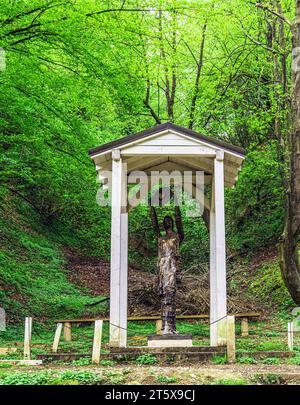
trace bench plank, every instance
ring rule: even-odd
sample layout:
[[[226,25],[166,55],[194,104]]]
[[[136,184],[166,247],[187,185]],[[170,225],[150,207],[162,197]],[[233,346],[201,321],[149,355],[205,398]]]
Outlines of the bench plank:
[[[59,320],[55,320],[55,323],[90,323],[94,322],[100,318],[86,318],[84,319],[75,319]],[[141,321],[160,320],[162,316],[158,315],[152,316],[153,315],[149,316],[133,317],[128,317],[128,321]],[[178,315],[177,314],[176,319],[209,319],[209,315],[207,314],[199,314],[197,315]],[[251,312],[247,313],[240,313],[235,314],[233,315],[237,318],[256,318],[260,317],[260,314],[255,312]],[[109,321],[109,318],[105,317],[101,319],[104,321]]]

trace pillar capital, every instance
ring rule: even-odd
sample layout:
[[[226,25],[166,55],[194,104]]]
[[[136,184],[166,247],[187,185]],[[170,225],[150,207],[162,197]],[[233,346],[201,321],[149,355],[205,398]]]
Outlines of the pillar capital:
[[[224,151],[222,150],[217,150],[216,153],[216,160],[219,161],[223,161],[224,159]]]
[[[112,159],[116,161],[119,161],[121,158],[120,150],[118,149],[113,149],[112,152]]]

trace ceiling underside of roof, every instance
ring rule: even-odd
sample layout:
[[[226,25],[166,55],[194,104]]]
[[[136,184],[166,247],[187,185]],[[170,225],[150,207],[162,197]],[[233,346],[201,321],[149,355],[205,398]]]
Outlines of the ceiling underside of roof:
[[[123,163],[127,163],[127,171],[128,175],[135,171],[142,171],[150,175],[152,171],[161,171],[165,170],[169,172],[174,172],[178,171],[182,174],[187,171],[191,171],[194,177],[196,175],[196,171],[204,171],[205,183],[210,185],[214,169],[214,163],[213,158],[205,158],[175,157],[169,156],[157,157],[151,156],[153,157],[143,157],[142,159],[139,157],[129,157],[122,159]],[[233,187],[236,181],[241,166],[225,159],[224,162],[224,179],[226,187]],[[112,161],[110,160],[96,165],[97,172],[101,172],[105,170],[111,170]]]

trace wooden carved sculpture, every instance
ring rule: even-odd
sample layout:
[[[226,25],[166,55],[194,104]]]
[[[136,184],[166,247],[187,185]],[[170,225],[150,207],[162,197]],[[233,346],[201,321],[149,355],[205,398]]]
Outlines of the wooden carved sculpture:
[[[157,264],[158,278],[158,290],[161,301],[162,330],[162,334],[176,334],[176,306],[175,299],[177,286],[177,282],[179,279],[180,265],[179,258],[179,247],[184,238],[184,235],[180,210],[179,206],[175,206],[175,220],[177,232],[174,231],[174,223],[173,218],[169,216],[165,216],[163,220],[163,225],[165,232],[164,236],[161,235],[160,229],[155,208],[151,206],[151,218],[157,239],[158,247],[158,260]]]

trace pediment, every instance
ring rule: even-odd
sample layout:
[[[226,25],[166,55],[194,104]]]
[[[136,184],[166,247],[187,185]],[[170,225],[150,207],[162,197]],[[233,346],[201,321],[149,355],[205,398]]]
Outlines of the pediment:
[[[208,182],[213,174],[213,160],[219,154],[224,155],[224,164],[225,186],[232,187],[235,183],[240,169],[245,156],[245,151],[241,148],[218,139],[200,134],[196,132],[186,128],[178,126],[172,123],[164,123],[137,133],[123,137],[99,146],[90,150],[89,153],[95,164],[98,172],[111,169],[112,161],[112,157],[115,153],[121,157],[124,163],[128,163],[128,170],[144,170],[149,171],[159,169],[169,170],[177,167],[179,171],[190,170],[204,170]]]
[[[145,156],[150,155],[161,155],[176,154],[189,156],[190,155],[198,155],[200,154],[212,157],[216,155],[216,150],[220,150],[219,148],[215,148],[200,140],[195,139],[177,131],[167,130],[158,133],[154,135],[150,135],[144,138],[123,146],[119,148],[122,155],[141,155]]]

